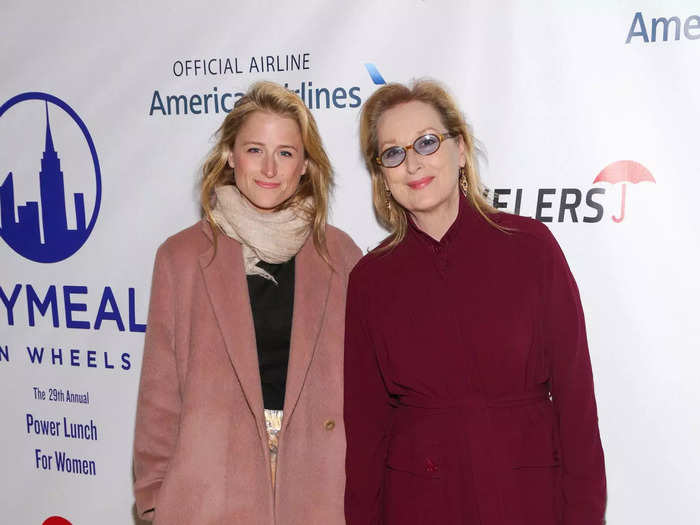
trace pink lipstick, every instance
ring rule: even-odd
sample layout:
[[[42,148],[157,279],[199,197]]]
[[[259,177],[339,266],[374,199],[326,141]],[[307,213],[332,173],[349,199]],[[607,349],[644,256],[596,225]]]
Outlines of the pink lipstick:
[[[422,178],[408,183],[408,184],[412,189],[417,190],[421,189],[425,187],[431,183],[433,181],[434,177],[430,176],[427,176]]]
[[[266,189],[274,189],[280,186],[280,182],[268,182],[259,180],[255,180],[255,183],[260,187]]]

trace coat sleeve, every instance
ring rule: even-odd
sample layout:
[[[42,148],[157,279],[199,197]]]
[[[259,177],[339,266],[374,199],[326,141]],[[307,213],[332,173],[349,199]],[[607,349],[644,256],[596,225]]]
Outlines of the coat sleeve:
[[[181,403],[174,345],[175,288],[165,245],[158,250],[155,261],[142,365],[135,427],[134,450],[134,489],[138,516],[151,521],[154,516],[156,499],[177,441]]]
[[[380,369],[375,348],[366,325],[368,313],[365,303],[362,299],[355,272],[352,272],[349,280],[346,318],[344,372],[344,414],[347,443],[345,509],[347,525],[378,525],[382,523],[382,508],[381,501],[391,413],[390,399]]]
[[[549,258],[544,286],[544,334],[545,351],[551,363],[551,390],[558,426],[562,467],[561,494],[565,525],[599,525],[604,523],[606,499],[606,483],[603,452],[600,439],[592,373],[586,335],[585,321],[577,287],[564,256],[554,237],[549,234]]]

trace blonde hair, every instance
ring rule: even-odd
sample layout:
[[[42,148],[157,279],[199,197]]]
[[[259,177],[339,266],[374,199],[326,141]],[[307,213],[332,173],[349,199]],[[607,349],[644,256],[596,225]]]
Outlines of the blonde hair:
[[[220,185],[235,184],[233,169],[228,166],[228,157],[233,148],[238,132],[252,112],[263,111],[294,119],[300,130],[307,167],[294,194],[276,208],[276,211],[292,206],[297,207],[309,222],[314,245],[317,251],[326,262],[330,264],[325,233],[328,212],[330,192],[333,186],[333,174],[331,165],[322,143],[314,117],[304,103],[296,94],[273,82],[262,81],[253,84],[244,96],[239,99],[216,132],[218,139],[204,163],[201,185],[201,205],[203,214],[206,218],[213,232],[215,246],[218,229],[212,215],[212,209],[215,202],[214,189]],[[310,196],[309,205],[304,201]]]
[[[360,139],[363,158],[372,180],[372,198],[375,211],[380,223],[390,231],[390,242],[381,249],[391,249],[400,243],[405,237],[408,223],[407,212],[386,189],[384,177],[376,159],[379,154],[378,148],[377,125],[382,113],[400,104],[415,101],[427,103],[437,111],[447,131],[461,135],[464,142],[466,161],[464,170],[468,183],[467,199],[477,212],[492,226],[502,230],[488,215],[497,211],[483,197],[484,188],[479,178],[474,139],[464,118],[455,102],[443,86],[436,81],[423,79],[415,81],[410,87],[399,83],[391,83],[381,87],[368,98],[361,109],[360,126]],[[387,198],[391,204],[390,209],[387,205]]]

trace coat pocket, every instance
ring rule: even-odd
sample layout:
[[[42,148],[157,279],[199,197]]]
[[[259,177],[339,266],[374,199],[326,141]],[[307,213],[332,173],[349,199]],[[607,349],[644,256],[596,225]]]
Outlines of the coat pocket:
[[[389,447],[386,465],[388,469],[396,471],[409,473],[424,478],[438,479],[442,477],[442,471],[445,467],[443,454],[437,442],[421,442],[411,436],[395,435],[392,439]]]
[[[540,525],[552,525],[559,522],[559,515],[561,463],[559,453],[555,415],[550,400],[543,400],[536,403],[517,408],[513,418],[517,423],[511,435],[510,448],[512,470],[505,483],[512,483],[509,491],[514,499],[511,507],[507,512],[512,514],[511,518],[519,520],[524,523],[536,523]]]
[[[438,444],[431,442],[426,442],[416,439],[416,435],[401,434],[392,436],[387,457],[384,484],[384,521],[385,525],[424,524],[435,523],[436,510],[445,508],[443,469],[445,465]]]

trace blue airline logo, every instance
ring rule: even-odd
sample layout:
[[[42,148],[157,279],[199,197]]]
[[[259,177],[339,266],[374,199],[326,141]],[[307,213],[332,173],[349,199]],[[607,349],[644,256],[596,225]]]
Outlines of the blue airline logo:
[[[373,63],[365,63],[365,67],[367,70],[372,80],[375,85],[381,85],[386,84],[386,81]]]
[[[43,101],[46,121],[45,134],[45,144],[38,175],[40,200],[30,201],[18,206],[15,201],[14,175],[9,166],[0,166],[0,235],[15,252],[32,261],[43,263],[52,263],[66,259],[78,251],[86,241],[94,228],[99,212],[101,197],[101,178],[99,162],[94,144],[87,127],[75,111],[63,101],[51,94],[34,92],[17,95],[0,106],[0,119],[11,107],[26,101]],[[75,228],[69,228],[64,179],[61,162],[50,124],[50,113],[56,106],[69,115],[82,132],[92,157],[96,190],[93,209],[88,221],[84,193],[75,193],[71,196],[75,213]],[[7,175],[2,179],[2,170]]]

